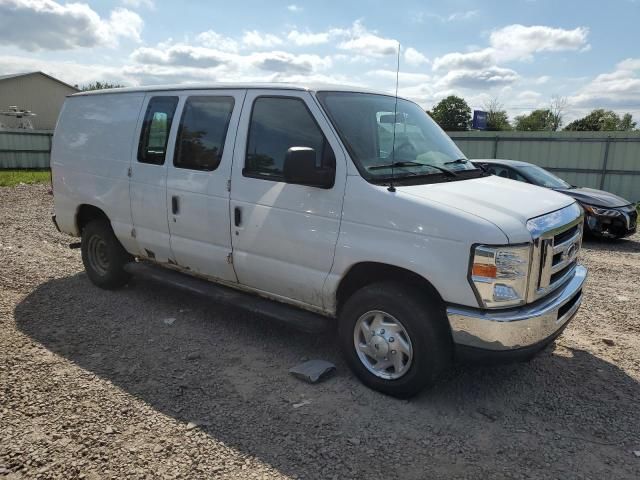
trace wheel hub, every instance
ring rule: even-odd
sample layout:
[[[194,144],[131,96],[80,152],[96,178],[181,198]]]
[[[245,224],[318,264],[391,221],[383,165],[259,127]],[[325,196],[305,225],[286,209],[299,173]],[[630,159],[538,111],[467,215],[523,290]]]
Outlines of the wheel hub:
[[[378,377],[389,380],[398,379],[407,373],[413,361],[413,346],[407,331],[400,321],[388,313],[378,310],[373,310],[364,314],[357,320],[354,330],[354,344],[358,357],[367,370]]]
[[[388,341],[383,336],[379,335],[374,335],[368,343],[371,348],[372,346],[372,351],[376,359],[382,359],[387,358],[388,353],[390,349]]]

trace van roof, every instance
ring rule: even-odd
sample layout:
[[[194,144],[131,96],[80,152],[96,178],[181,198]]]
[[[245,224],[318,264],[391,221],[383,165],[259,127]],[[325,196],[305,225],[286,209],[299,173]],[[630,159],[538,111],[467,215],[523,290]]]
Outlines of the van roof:
[[[77,93],[70,96],[79,96],[139,92],[203,90],[228,89],[271,89],[286,90],[309,91],[338,91],[362,93],[370,93],[394,96],[387,92],[372,90],[354,86],[330,84],[298,84],[275,82],[265,83],[253,82],[251,83],[217,83],[195,84],[178,84],[147,86],[117,88],[88,91]]]

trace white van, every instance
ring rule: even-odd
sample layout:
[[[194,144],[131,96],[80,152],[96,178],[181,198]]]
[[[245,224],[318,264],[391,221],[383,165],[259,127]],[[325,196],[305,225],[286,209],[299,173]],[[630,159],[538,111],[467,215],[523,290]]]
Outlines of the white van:
[[[348,87],[306,87],[282,84],[219,85],[128,88],[75,94],[66,99],[51,146],[56,225],[62,232],[81,237],[82,257],[89,279],[101,288],[116,288],[127,283],[131,265],[157,265],[170,269],[152,268],[175,275],[177,271],[212,281],[222,289],[278,307],[278,316],[302,319],[320,316],[337,319],[337,336],[350,367],[366,385],[392,395],[409,396],[431,383],[457,355],[530,356],[553,340],[575,314],[581,302],[586,269],[577,263],[583,228],[583,212],[572,198],[549,190],[490,175],[472,165],[450,139],[415,102],[387,95]]]

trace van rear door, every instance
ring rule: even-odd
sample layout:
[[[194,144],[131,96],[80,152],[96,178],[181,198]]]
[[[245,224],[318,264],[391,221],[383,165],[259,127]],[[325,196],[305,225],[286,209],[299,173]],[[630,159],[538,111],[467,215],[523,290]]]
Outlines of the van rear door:
[[[193,91],[180,94],[179,110],[180,114],[174,150],[167,160],[168,167],[167,186],[167,206],[171,248],[175,261],[192,272],[232,282],[237,281],[231,260],[232,253],[229,207],[229,184],[237,125],[245,94],[244,90],[215,90],[211,91]]]
[[[167,196],[166,191],[167,169],[167,152],[172,151],[177,125],[174,119],[179,100],[179,97],[171,92],[167,93],[154,92],[147,95],[143,107],[144,114],[139,123],[138,132],[139,132],[137,149],[132,153],[130,188],[131,207],[135,236],[141,256],[165,263],[173,259],[170,246],[170,237],[167,219]]]

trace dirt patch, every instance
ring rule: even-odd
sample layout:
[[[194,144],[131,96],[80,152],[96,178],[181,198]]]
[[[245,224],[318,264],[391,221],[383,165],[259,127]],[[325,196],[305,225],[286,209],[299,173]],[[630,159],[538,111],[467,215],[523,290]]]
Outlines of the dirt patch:
[[[398,401],[368,390],[353,377],[339,355],[332,335],[305,335],[249,314],[165,287],[134,281],[122,290],[107,293],[92,286],[83,272],[78,250],[68,250],[70,238],[56,232],[51,222],[52,199],[44,185],[0,189],[0,475],[16,478],[318,478],[409,478],[640,478],[640,459],[632,452],[640,450],[640,304],[638,285],[640,277],[640,236],[616,242],[587,242],[581,257],[591,270],[582,310],[558,341],[530,363],[489,367],[455,366],[437,387],[410,401]],[[318,357],[335,362],[338,373],[322,384],[309,385],[290,376],[287,369],[303,360]]]

